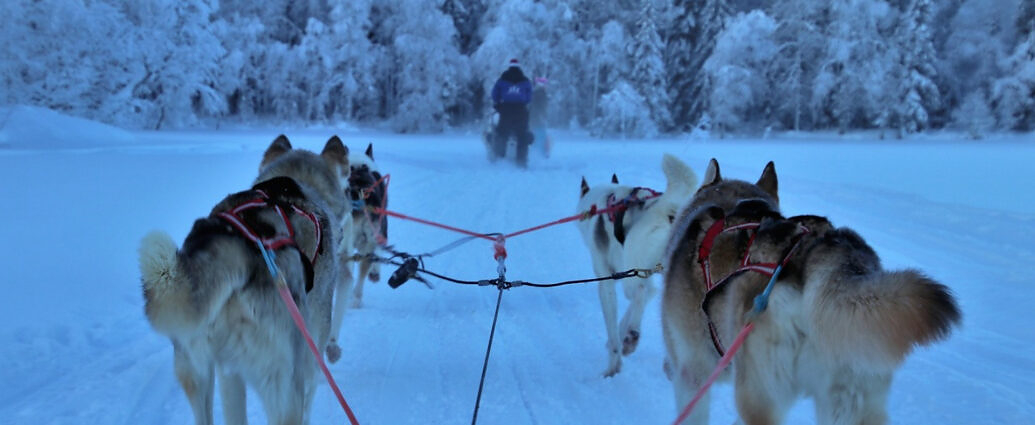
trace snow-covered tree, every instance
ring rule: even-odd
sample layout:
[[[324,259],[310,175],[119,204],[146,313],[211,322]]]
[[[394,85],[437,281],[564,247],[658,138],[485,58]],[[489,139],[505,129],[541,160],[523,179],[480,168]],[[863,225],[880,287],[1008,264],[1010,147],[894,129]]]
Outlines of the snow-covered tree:
[[[827,41],[825,34],[828,30],[831,18],[829,5],[825,2],[817,2],[809,0],[782,0],[772,7],[777,25],[772,34],[777,51],[773,56],[767,72],[767,79],[770,83],[772,116],[782,127],[797,130],[812,127],[815,123],[812,104],[813,83],[820,69],[820,64],[827,47]]]
[[[111,98],[105,109],[114,115],[116,124],[129,125],[136,123],[147,128],[180,127],[194,124],[201,116],[219,116],[226,110],[225,98],[215,86],[221,71],[220,62],[226,52],[209,27],[214,5],[214,0],[142,0],[124,4],[123,11],[127,20],[133,27],[130,50],[135,59],[125,64],[135,76],[136,81],[124,97]],[[124,104],[130,109],[126,112],[119,106]]]
[[[932,6],[930,0],[910,0],[900,18],[895,37],[898,59],[896,69],[891,74],[893,79],[891,91],[893,106],[893,118],[891,124],[896,125],[900,132],[910,133],[926,129],[942,107],[941,94],[936,84],[937,76],[935,54],[929,24],[932,18]]]
[[[591,132],[594,136],[609,137],[636,138],[654,137],[658,130],[650,114],[646,100],[631,85],[624,81],[619,81],[612,90],[602,96],[599,107],[601,112],[592,125]]]
[[[668,72],[669,93],[672,106],[672,116],[676,129],[686,131],[691,129],[707,108],[710,81],[703,69],[704,64],[714,49],[716,37],[722,30],[725,20],[729,13],[724,0],[675,0],[673,5],[675,15],[667,32],[668,36],[666,48],[666,68]]]
[[[634,89],[643,96],[649,110],[649,115],[658,128],[667,130],[673,126],[670,111],[670,103],[666,87],[666,74],[663,55],[664,45],[659,36],[655,21],[657,15],[655,9],[653,0],[641,0],[642,7],[635,34],[630,45],[632,68],[629,78]]]
[[[944,99],[950,107],[956,106],[967,94],[979,91],[990,93],[992,89],[992,83],[1003,76],[1002,63],[1009,57],[1016,42],[1017,26],[1007,24],[1015,22],[1019,6],[1022,1],[1028,2],[1032,0],[996,0],[993,7],[988,0],[963,0],[955,10],[955,14],[947,22],[947,36],[939,53],[942,63],[941,69],[953,78],[947,81]]]
[[[375,117],[373,109],[363,107],[374,103],[378,95],[374,89],[374,65],[379,56],[367,38],[367,34],[371,27],[369,17],[371,5],[369,1],[359,0],[333,0],[329,2],[328,26],[323,26],[316,22],[311,22],[302,44],[302,51],[319,59],[307,77],[315,88],[313,119],[342,119],[351,121],[371,119]]]
[[[772,37],[776,28],[776,22],[762,11],[756,11],[738,15],[730,20],[727,26],[718,37],[714,52],[705,64],[705,71],[713,82],[710,101],[709,113],[713,127],[723,131],[733,130],[749,122],[759,123],[766,119],[769,100],[769,85],[766,79],[766,71],[777,49]]]
[[[388,5],[390,17],[384,24],[391,34],[391,43],[386,65],[393,82],[388,92],[384,93],[388,100],[392,128],[401,132],[428,131],[442,131],[448,123],[447,109],[456,103],[460,96],[460,89],[466,86],[469,70],[467,58],[459,54],[452,18],[442,12],[437,4],[418,0],[399,0]]]
[[[1030,31],[1027,36],[1016,48],[1014,54],[1007,58],[1005,66],[1006,75],[996,80],[992,87],[992,101],[1000,128],[1011,130],[1029,131],[1035,129],[1035,31]]]
[[[826,52],[820,62],[820,69],[814,81],[812,105],[816,109],[816,124],[836,126],[842,133],[851,128],[865,128],[880,124],[881,119],[890,113],[887,76],[894,70],[895,59],[893,46],[888,44],[893,14],[888,4],[881,0],[848,0],[831,9],[832,19],[828,32]]]
[[[977,139],[982,138],[984,134],[994,128],[996,120],[989,106],[989,102],[981,91],[972,93],[966,96],[958,109],[953,112],[953,120],[960,129],[967,131],[970,138]]]

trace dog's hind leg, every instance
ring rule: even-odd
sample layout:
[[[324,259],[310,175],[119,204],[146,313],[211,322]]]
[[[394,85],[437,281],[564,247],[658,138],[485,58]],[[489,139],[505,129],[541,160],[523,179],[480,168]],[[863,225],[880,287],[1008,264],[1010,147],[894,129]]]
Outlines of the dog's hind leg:
[[[819,391],[815,398],[817,425],[883,425],[887,423],[886,400],[891,381],[890,375],[879,375],[855,373],[851,371],[844,370],[835,372],[829,387],[826,391]]]
[[[672,377],[677,413],[682,413],[699,389],[707,379],[709,366],[704,364],[694,365],[694,359],[676,366]],[[679,425],[707,425],[709,416],[710,391],[706,391],[689,415]],[[702,359],[697,359],[699,364]]]
[[[609,358],[608,366],[602,374],[606,377],[611,377],[620,371],[621,367],[620,343],[619,338],[617,320],[617,305],[616,282],[613,280],[606,280],[599,283],[598,291],[606,329],[607,333],[607,342],[606,346]]]
[[[340,263],[342,267],[338,270],[341,274],[338,279],[337,285],[334,296],[334,307],[331,318],[331,328],[326,350],[327,359],[332,363],[337,362],[341,355],[341,349],[337,342],[338,337],[347,305],[351,303],[353,280],[350,268],[351,261],[343,261]],[[359,284],[362,285],[362,278]]]
[[[281,359],[288,363],[269,371],[254,387],[262,402],[267,418],[267,423],[271,425],[298,425],[307,423],[305,411],[315,389],[314,374],[316,369],[308,359],[299,357],[304,354],[301,347],[296,347],[294,361],[287,359]]]
[[[244,382],[240,375],[234,373],[224,374],[220,375],[219,385],[221,398],[223,409],[224,420],[227,425],[247,425],[246,402],[246,391]]]
[[[641,333],[641,325],[646,303],[656,294],[656,289],[652,282],[649,278],[637,278],[627,278],[622,281],[624,293],[630,303],[621,321],[619,328],[619,334],[622,339],[622,355],[628,355],[636,350]]]
[[[187,397],[194,415],[196,425],[213,425],[213,397],[214,385],[213,368],[208,353],[199,353],[203,360],[192,358],[180,344],[174,342],[174,367],[177,378]]]
[[[372,261],[364,257],[359,263],[357,277],[355,286],[353,291],[351,307],[356,308],[362,308],[362,300],[365,280],[367,279],[372,265]]]
[[[371,266],[370,264],[369,271],[367,277],[371,282],[380,282],[380,263],[375,262],[370,260]]]
[[[779,373],[773,364],[761,365],[756,365],[750,362],[738,361],[737,366],[735,390],[736,405],[741,422],[745,425],[776,425],[783,422],[783,418],[787,410],[793,404],[795,392],[789,388],[784,388],[770,379],[768,383],[764,382],[768,379],[764,374],[773,375]],[[759,366],[771,369],[761,371],[757,370]]]

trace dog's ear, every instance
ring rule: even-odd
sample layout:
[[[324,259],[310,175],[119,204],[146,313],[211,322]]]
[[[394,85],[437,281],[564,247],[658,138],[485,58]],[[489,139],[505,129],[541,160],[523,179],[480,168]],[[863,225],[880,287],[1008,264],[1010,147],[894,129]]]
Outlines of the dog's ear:
[[[370,143],[367,148],[365,152],[365,155],[370,158],[371,161],[375,160],[374,159],[372,145],[372,143]]]
[[[347,178],[349,172],[348,149],[337,135],[333,135],[326,143],[321,155],[328,164],[333,167],[340,167],[340,172],[343,177]]]
[[[773,197],[773,199],[778,201],[778,181],[774,163],[770,160],[764,169],[762,174],[756,184],[759,187],[764,191]]]
[[[289,140],[284,134],[280,134],[271,144],[267,149],[260,164],[260,169],[281,155],[291,150],[292,146]]]
[[[612,177],[611,182],[615,184],[618,184],[619,182],[618,178],[616,174],[613,174]]]
[[[701,186],[706,186],[714,184],[720,182],[722,179],[718,162],[714,157],[709,162],[705,175],[704,182]]]
[[[590,189],[584,177],[582,177],[581,184],[581,189],[580,198],[586,195],[586,194]]]

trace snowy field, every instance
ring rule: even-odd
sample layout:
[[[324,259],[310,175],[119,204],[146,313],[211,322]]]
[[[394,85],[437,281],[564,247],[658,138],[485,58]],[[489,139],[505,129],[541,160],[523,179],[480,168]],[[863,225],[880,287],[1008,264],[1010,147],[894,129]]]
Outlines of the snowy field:
[[[382,170],[391,174],[390,210],[482,232],[512,232],[574,214],[581,175],[595,185],[617,173],[623,183],[664,189],[661,155],[669,151],[684,160],[701,176],[709,157],[719,158],[725,176],[755,180],[768,159],[776,162],[784,214],[821,214],[862,234],[890,268],[917,267],[950,286],[963,306],[964,324],[948,341],[914,353],[897,373],[888,404],[892,424],[1030,424],[1035,416],[1035,270],[1035,165],[1035,144],[1018,136],[990,137],[978,142],[923,135],[908,141],[814,135],[763,140],[601,140],[556,133],[553,158],[532,158],[528,171],[509,164],[488,164],[478,135],[462,133],[424,136],[329,128],[284,131],[298,147],[318,149],[331,134],[338,133],[352,150],[363,150],[371,141]],[[191,410],[174,376],[170,341],[151,331],[144,317],[136,256],[139,239],[150,229],[163,229],[181,242],[193,222],[225,195],[249,187],[263,151],[280,130],[136,133],[36,116],[61,131],[33,132],[9,124],[0,134],[0,181],[3,188],[0,317],[0,422],[8,424],[191,424]],[[640,348],[625,360],[621,374],[604,380],[605,334],[594,284],[547,289],[520,287],[504,293],[478,424],[668,424],[676,414],[671,388],[662,371],[663,349],[657,297],[648,305]],[[434,291],[412,281],[394,291],[383,283],[367,286],[364,308],[348,312],[342,334],[343,360],[330,367],[362,424],[465,424],[470,422],[497,291],[488,287],[466,287],[434,280]],[[565,224],[508,240],[508,278],[542,283],[591,277],[590,260],[574,225]],[[463,279],[494,278],[495,266],[490,245],[478,240],[427,261],[429,270]],[[424,253],[456,240],[457,234],[393,219],[389,239],[399,250]],[[347,421],[326,383],[321,382],[313,410],[313,424],[341,424]],[[730,424],[735,416],[730,385],[718,385],[712,400],[712,424]],[[801,402],[791,413],[788,424],[814,424],[810,402]],[[258,399],[250,394],[248,410],[251,423],[266,423]],[[223,423],[217,399],[217,423]]]

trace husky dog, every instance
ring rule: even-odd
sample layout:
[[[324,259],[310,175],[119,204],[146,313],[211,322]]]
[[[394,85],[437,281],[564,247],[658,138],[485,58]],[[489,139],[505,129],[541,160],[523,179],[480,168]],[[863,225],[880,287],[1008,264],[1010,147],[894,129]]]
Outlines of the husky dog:
[[[577,224],[584,241],[590,252],[595,274],[600,278],[633,268],[653,270],[661,261],[667,238],[674,219],[697,185],[697,177],[691,169],[676,157],[666,154],[661,164],[667,180],[666,191],[660,194],[644,188],[619,185],[616,176],[612,176],[612,183],[590,188],[583,177],[577,211],[585,212],[595,208],[602,211],[611,207],[610,213],[596,215]],[[641,321],[646,303],[652,298],[656,290],[650,278],[630,277],[622,280],[623,290],[630,304],[620,322],[617,321],[616,284],[614,280],[601,281],[598,288],[607,334],[608,365],[603,374],[609,378],[620,371],[622,355],[629,355],[636,349],[640,336]]]
[[[359,264],[359,275],[353,293],[353,307],[359,308],[362,304],[364,278],[369,277],[372,283],[380,280],[380,266],[371,257],[377,247],[386,244],[388,233],[386,216],[370,209],[375,208],[387,208],[387,184],[375,162],[371,143],[363,155],[350,158],[351,173],[349,190],[353,199],[358,200],[352,211],[354,226],[354,245],[357,252],[361,257]]]
[[[336,136],[328,141],[321,154],[294,149],[282,134],[266,150],[254,188],[228,196],[216,205],[208,217],[197,220],[180,249],[165,232],[154,231],[142,239],[139,256],[146,316],[154,330],[172,339],[175,373],[192,407],[196,424],[212,424],[214,377],[218,374],[226,424],[246,424],[246,383],[260,396],[270,424],[307,424],[315,387],[316,361],[277,292],[275,282],[258,247],[258,242],[275,253],[275,261],[318,347],[325,347],[330,329],[332,298],[339,275],[340,262],[335,261],[341,240],[339,223],[345,207],[342,184],[349,176],[347,149]]]
[[[871,425],[887,422],[885,405],[893,374],[912,349],[947,337],[962,315],[948,288],[915,270],[885,271],[875,251],[853,230],[833,226],[826,218],[815,216],[782,217],[779,212],[775,166],[770,161],[756,184],[722,178],[717,161],[711,159],[704,182],[674,227],[666,254],[662,310],[663,335],[667,350],[666,371],[673,382],[677,409],[684,408],[715,367],[726,347],[750,321],[755,326],[734,358],[732,371],[723,372],[724,379],[734,376],[736,403],[742,424],[781,424],[786,412],[799,397],[814,398],[818,424]],[[754,299],[768,285],[771,276],[742,268],[783,265],[765,310],[760,313],[753,311]],[[707,394],[684,423],[705,424],[708,420]]]
[[[377,247],[385,244],[387,240],[387,218],[371,208],[387,208],[387,184],[374,161],[372,146],[370,143],[363,155],[352,155],[349,160],[351,171],[348,187],[345,188],[347,198],[352,200],[351,204],[352,231],[350,235],[358,264],[358,274],[350,302],[348,282],[341,279],[337,294],[333,316],[330,341],[327,350],[327,359],[333,363],[339,359],[341,351],[336,339],[340,329],[347,304],[354,308],[361,308],[364,282],[368,277],[372,283],[380,280],[380,265],[372,257]]]

